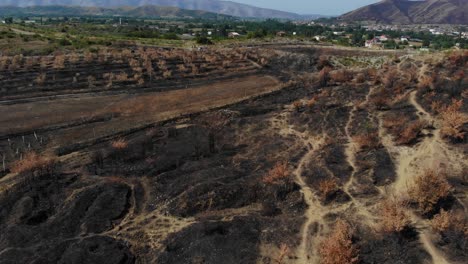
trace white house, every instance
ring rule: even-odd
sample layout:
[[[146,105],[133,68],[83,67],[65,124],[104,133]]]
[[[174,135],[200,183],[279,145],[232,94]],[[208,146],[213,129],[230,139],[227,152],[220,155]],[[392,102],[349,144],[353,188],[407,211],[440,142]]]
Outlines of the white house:
[[[239,33],[235,32],[229,32],[228,35],[229,38],[235,38],[241,36]]]
[[[378,40],[383,42],[384,41],[388,41],[390,38],[386,35],[383,35],[376,37]]]

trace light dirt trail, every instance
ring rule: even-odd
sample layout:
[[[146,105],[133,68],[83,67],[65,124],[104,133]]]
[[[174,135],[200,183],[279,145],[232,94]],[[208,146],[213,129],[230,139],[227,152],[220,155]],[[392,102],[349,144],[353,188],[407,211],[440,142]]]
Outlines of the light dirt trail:
[[[446,168],[452,164],[460,164],[466,163],[463,157],[454,150],[450,150],[440,136],[440,131],[437,127],[431,137],[425,137],[421,142],[416,145],[411,147],[405,146],[396,146],[391,137],[383,127],[383,115],[379,114],[379,135],[384,146],[389,152],[396,167],[397,178],[389,192],[397,197],[405,197],[407,194],[408,186],[410,186],[416,177],[426,169],[438,170],[442,168]],[[434,264],[445,264],[449,263],[442,252],[432,242],[429,224],[424,220],[412,213],[411,218],[415,226],[420,232],[419,236],[420,241],[424,248],[430,255]],[[434,124],[436,120],[417,102],[416,95],[416,90],[410,93],[408,101],[416,110],[420,119],[427,121],[430,124]],[[454,167],[450,169],[458,169]]]
[[[344,192],[348,194],[349,196],[350,192],[350,188],[353,183],[354,179],[354,176],[357,171],[357,168],[355,154],[358,149],[357,145],[354,141],[351,135],[350,129],[353,121],[354,119],[355,113],[357,110],[357,106],[355,103],[349,115],[348,121],[345,127],[345,132],[348,142],[346,146],[345,151],[346,159],[348,163],[352,168],[352,172],[348,181],[344,186]]]
[[[318,263],[318,256],[316,247],[314,245],[318,244],[319,237],[324,231],[326,224],[323,218],[326,214],[331,212],[331,210],[321,205],[321,203],[318,197],[315,193],[307,184],[303,176],[304,168],[311,162],[315,152],[321,148],[325,141],[325,137],[315,137],[308,135],[307,131],[302,133],[295,130],[288,124],[287,119],[292,110],[292,106],[288,106],[286,110],[271,120],[272,127],[278,130],[278,133],[282,136],[294,136],[300,140],[302,145],[307,147],[307,153],[300,159],[296,168],[293,172],[295,180],[300,187],[303,198],[307,206],[306,212],[304,214],[305,219],[306,219],[301,228],[300,234],[301,240],[299,245],[295,251],[296,259],[290,263],[308,264],[309,263]],[[315,237],[310,237],[310,228],[316,222],[318,226]],[[337,212],[340,209],[336,208]]]
[[[299,245],[295,251],[296,258],[290,262],[302,264],[311,263],[319,263],[318,246],[322,238],[328,230],[328,227],[324,217],[328,214],[338,213],[354,209],[359,214],[365,217],[364,221],[373,227],[375,218],[365,207],[355,200],[353,196],[349,194],[351,201],[337,206],[323,206],[316,192],[308,186],[303,176],[304,170],[309,163],[313,162],[314,154],[324,146],[326,139],[324,135],[312,137],[307,131],[303,132],[299,132],[288,124],[289,115],[293,110],[293,106],[288,106],[286,110],[271,120],[272,127],[278,130],[279,135],[287,137],[293,136],[300,140],[302,146],[307,146],[307,151],[299,161],[296,168],[293,172],[295,180],[300,187],[307,207],[304,217],[306,219],[301,228],[300,234],[301,240]],[[354,148],[349,151],[348,159],[354,159],[356,149]],[[349,162],[353,167],[353,173],[355,173],[357,167],[354,160]],[[349,131],[352,121],[351,115],[346,130],[349,136]],[[311,229],[314,224],[318,225],[313,236],[311,233]],[[352,110],[357,111],[357,105]],[[351,139],[351,144],[354,144]],[[328,170],[331,175],[332,173]]]

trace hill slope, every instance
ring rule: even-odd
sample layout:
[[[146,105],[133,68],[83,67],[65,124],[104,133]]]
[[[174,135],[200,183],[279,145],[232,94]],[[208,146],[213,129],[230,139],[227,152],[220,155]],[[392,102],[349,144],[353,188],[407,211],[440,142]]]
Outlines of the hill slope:
[[[175,7],[152,6],[130,7],[109,8],[97,7],[60,6],[42,6],[24,7],[0,6],[0,16],[25,15],[39,15],[62,16],[117,16],[138,17],[168,17],[201,18],[207,19],[228,18],[231,16],[229,16],[205,11],[195,10],[188,10]]]
[[[139,6],[155,5],[158,6],[169,6],[192,10],[202,10],[210,12],[225,14],[233,16],[242,17],[271,18],[294,19],[317,17],[316,15],[304,16],[293,13],[257,7],[228,1],[208,0],[1,0],[0,6],[18,6],[22,7],[29,6],[59,5],[64,6],[82,6],[105,7],[130,6],[134,7]]]
[[[407,24],[415,23],[422,24],[468,24],[468,1],[464,0],[430,0],[420,1],[398,0],[385,0],[378,3],[366,6],[345,14],[340,17],[342,20],[349,21],[374,21],[384,23]]]

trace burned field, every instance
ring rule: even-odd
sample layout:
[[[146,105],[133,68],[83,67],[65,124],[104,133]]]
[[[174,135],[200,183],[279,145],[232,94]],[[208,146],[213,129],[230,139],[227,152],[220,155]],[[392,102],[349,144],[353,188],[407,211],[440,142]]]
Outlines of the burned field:
[[[466,175],[467,171],[467,69],[468,54],[460,52],[431,56],[325,49],[291,45],[269,45],[253,47],[215,48],[199,51],[176,49],[136,48],[119,50],[107,49],[91,54],[70,54],[51,57],[6,57],[1,60],[0,145],[4,166],[0,181],[0,263],[390,263],[462,263],[467,261]]]

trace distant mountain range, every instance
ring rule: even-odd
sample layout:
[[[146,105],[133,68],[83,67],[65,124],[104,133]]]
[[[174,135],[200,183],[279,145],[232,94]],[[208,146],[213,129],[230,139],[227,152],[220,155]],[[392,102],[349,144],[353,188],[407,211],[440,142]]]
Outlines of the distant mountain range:
[[[345,14],[340,17],[341,20],[348,21],[370,21],[383,23],[400,24],[461,24],[465,25],[468,24],[468,0],[421,0],[417,1],[401,0],[385,0],[378,3],[366,6]]]
[[[231,16],[198,10],[188,10],[175,7],[150,6],[132,7],[118,7],[114,8],[92,7],[64,6],[42,6],[24,7],[0,6],[0,16],[12,16],[19,15],[30,16],[34,15],[63,16],[114,16],[137,17],[166,17],[189,18],[220,19],[234,18]]]
[[[320,15],[301,15],[293,13],[257,7],[228,1],[210,0],[0,0],[0,6],[15,6],[19,7],[34,6],[51,6],[49,5],[62,6],[103,7],[107,8],[112,7],[118,7],[127,6],[131,7],[148,6],[165,6],[191,10],[200,10],[232,16],[247,18],[274,18],[298,20],[299,19],[311,19],[321,17]]]

